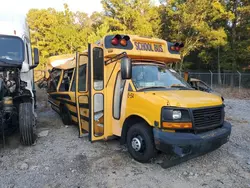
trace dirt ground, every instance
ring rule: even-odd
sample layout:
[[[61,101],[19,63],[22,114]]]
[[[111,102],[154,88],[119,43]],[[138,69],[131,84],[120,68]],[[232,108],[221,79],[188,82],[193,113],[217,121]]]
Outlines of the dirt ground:
[[[142,187],[187,188],[191,187],[218,188],[250,188],[250,113],[249,115],[250,104],[250,100],[226,99],[226,119],[233,124],[232,134],[229,142],[215,151],[168,169],[163,169],[158,163],[165,158],[165,154],[161,154],[149,164],[141,164],[132,159],[124,146],[120,146],[119,141],[115,140],[107,142],[101,142],[89,143],[87,137],[78,138],[78,131],[76,126],[64,126],[61,121],[59,116],[47,106],[46,108],[45,93],[40,92],[38,97],[39,101],[38,106],[38,132],[45,134],[38,138],[36,145],[29,147],[25,147],[20,144],[18,138],[18,134],[9,137],[7,145],[4,149],[0,147],[0,188],[56,188],[99,187],[103,188],[120,187]]]

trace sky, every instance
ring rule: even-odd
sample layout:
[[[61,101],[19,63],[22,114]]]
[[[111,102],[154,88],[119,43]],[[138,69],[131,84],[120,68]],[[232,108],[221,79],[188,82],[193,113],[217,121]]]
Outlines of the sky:
[[[95,11],[102,11],[102,6],[100,2],[102,0],[0,0],[1,4],[0,9],[0,19],[2,20],[6,20],[11,19],[13,13],[15,13],[15,15],[25,16],[29,10],[29,9],[34,8],[40,9],[45,8],[45,9],[51,7],[51,8],[55,8],[57,10],[62,10],[64,9],[63,4],[66,3],[68,4],[71,11],[81,11],[89,14],[90,15]]]
[[[95,11],[99,12],[103,10],[101,2],[101,0],[0,0],[0,21],[6,21],[15,20],[18,16],[22,20],[25,16],[29,10],[29,9],[34,8],[40,9],[45,8],[45,9],[50,7],[60,11],[60,10],[64,10],[63,4],[66,3],[69,5],[69,9],[74,12],[79,11],[84,12],[90,15]],[[159,4],[159,0],[152,0],[156,5]]]

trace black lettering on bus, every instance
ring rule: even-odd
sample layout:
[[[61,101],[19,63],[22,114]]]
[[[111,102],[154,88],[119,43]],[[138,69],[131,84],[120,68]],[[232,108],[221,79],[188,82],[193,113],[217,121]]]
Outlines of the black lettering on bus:
[[[135,42],[136,50],[140,50],[139,47],[139,43],[137,42]]]
[[[163,50],[162,45],[155,44],[154,47],[154,51],[157,52],[163,52]]]

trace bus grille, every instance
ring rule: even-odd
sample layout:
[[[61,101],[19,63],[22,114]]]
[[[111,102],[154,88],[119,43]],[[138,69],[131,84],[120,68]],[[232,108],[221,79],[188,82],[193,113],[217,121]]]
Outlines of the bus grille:
[[[223,107],[212,107],[212,108],[194,109],[193,112],[194,123],[194,127],[198,129],[210,128],[215,127],[221,125],[222,122],[224,117],[223,112]]]

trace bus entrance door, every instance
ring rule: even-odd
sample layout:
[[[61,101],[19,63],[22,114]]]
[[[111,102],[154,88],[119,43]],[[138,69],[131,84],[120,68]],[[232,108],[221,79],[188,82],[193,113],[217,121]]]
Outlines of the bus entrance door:
[[[77,59],[78,85],[78,89],[76,93],[78,118],[79,133],[81,137],[85,129],[89,134],[89,140],[92,141],[100,140],[104,139],[104,118],[105,114],[104,107],[104,62],[103,49],[100,47],[90,44],[89,43],[88,50],[88,54],[78,54]],[[83,58],[88,58],[88,60],[83,63]],[[85,91],[80,91],[82,86]],[[81,68],[84,64],[86,68]]]

